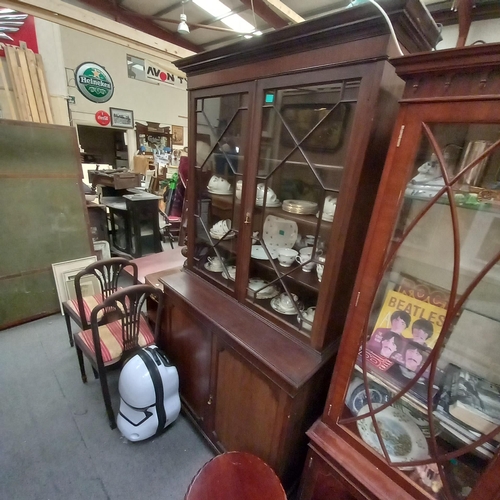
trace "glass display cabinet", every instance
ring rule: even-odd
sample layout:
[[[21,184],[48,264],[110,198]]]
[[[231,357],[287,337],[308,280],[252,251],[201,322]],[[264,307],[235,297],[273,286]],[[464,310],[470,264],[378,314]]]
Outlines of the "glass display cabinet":
[[[175,64],[188,75],[189,101],[188,259],[183,271],[163,277],[165,304],[162,345],[179,370],[181,397],[188,414],[217,449],[246,451],[256,454],[273,467],[288,491],[297,483],[308,446],[305,432],[321,413],[379,180],[404,84],[387,60],[396,51],[387,25],[379,10],[367,4],[179,61]],[[416,0],[391,0],[385,5],[407,53],[432,49],[439,32],[424,7]]]
[[[323,417],[308,432],[311,442],[302,483],[301,500],[330,498],[329,493],[340,490],[344,498],[407,498],[451,500],[497,498],[500,494],[500,480],[497,458],[500,436],[499,300],[500,296],[500,44],[483,45],[391,59],[406,86],[355,285],[342,342]]]

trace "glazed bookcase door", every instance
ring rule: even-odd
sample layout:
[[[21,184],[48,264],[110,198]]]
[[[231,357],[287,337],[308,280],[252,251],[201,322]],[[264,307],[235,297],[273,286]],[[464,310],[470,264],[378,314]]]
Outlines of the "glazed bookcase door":
[[[252,247],[247,288],[247,303],[263,314],[269,314],[274,321],[281,321],[300,337],[310,338],[314,320],[323,271],[329,250],[329,241],[347,158],[349,141],[361,80],[355,78],[317,83],[317,75],[316,82],[289,87],[289,79],[278,78],[262,83],[257,92],[260,108],[260,140],[252,221]]]
[[[241,192],[236,189],[244,175],[247,140],[247,131],[249,100],[249,93],[242,88],[241,91],[218,95],[200,96],[194,98],[196,138],[194,223],[195,240],[193,261],[195,271],[224,289],[229,293],[234,294],[237,259],[237,246],[241,228],[240,211]]]
[[[441,105],[438,120],[432,106],[415,107],[404,126],[404,137],[394,155],[378,196],[386,205],[377,204],[369,238],[371,247],[381,255],[382,270],[374,276],[374,289],[364,291],[371,294],[371,309],[364,312],[363,332],[349,384],[345,391],[344,410],[337,422],[391,466],[399,476],[403,475],[414,484],[420,496],[447,500],[488,498],[493,474],[485,480],[485,472],[496,456],[500,439],[500,247],[500,107],[494,103],[474,109],[465,104]],[[387,216],[392,216],[395,223],[390,234],[383,227]],[[383,259],[382,246],[374,240],[387,238]],[[398,176],[400,187],[394,190]]]

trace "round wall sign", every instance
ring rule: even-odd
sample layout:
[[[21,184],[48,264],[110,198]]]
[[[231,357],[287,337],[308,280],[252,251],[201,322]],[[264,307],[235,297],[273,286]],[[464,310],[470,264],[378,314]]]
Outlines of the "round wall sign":
[[[80,65],[75,71],[75,80],[78,90],[88,99],[93,102],[102,103],[109,101],[113,95],[114,89],[114,85],[111,77],[107,71],[101,66],[95,63],[87,62]]]
[[[96,112],[95,117],[96,120],[100,125],[105,126],[109,125],[109,124],[111,120],[110,114],[103,110],[100,110]]]

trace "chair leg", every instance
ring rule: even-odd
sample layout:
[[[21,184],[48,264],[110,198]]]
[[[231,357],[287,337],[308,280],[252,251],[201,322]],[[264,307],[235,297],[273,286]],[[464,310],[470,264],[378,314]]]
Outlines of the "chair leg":
[[[106,411],[110,425],[111,429],[116,429],[116,423],[114,413],[112,408],[106,373],[104,368],[99,368],[99,377],[105,405]]]
[[[64,315],[69,338],[70,346],[72,347],[75,345],[74,344],[71,327],[71,319],[69,315],[65,309],[64,311]]]
[[[80,369],[82,381],[83,383],[87,383],[87,378],[85,370],[83,354],[81,349],[80,349],[78,345],[75,345],[78,358]]]
[[[99,374],[97,370],[92,366],[92,368],[94,375],[95,379],[98,379],[99,378]]]

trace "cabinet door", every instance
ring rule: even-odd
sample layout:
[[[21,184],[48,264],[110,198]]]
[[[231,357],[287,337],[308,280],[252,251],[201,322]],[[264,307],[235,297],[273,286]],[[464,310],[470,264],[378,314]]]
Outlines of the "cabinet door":
[[[354,488],[346,486],[341,480],[339,474],[335,471],[316,453],[312,450],[309,450],[303,474],[299,496],[299,500],[355,500],[367,498],[357,492],[354,497]]]
[[[401,140],[384,179],[371,229],[364,262],[357,285],[357,310],[349,323],[347,334],[357,340],[361,329],[363,334],[351,355],[356,359],[349,386],[345,388],[345,404],[339,423],[350,432],[357,434],[366,447],[390,465],[394,477],[406,479],[418,486],[419,496],[451,500],[495,498],[500,489],[500,479],[491,467],[498,452],[500,433],[500,262],[500,102],[465,104],[464,103],[409,106]]]
[[[208,328],[196,319],[186,310],[169,305],[168,309],[169,321],[169,331],[167,337],[166,353],[177,368],[179,373],[180,391],[183,401],[188,407],[202,428],[207,431],[210,424],[209,416],[211,359],[212,334]]]
[[[214,424],[215,438],[222,448],[228,451],[238,450],[253,453],[261,458],[276,470],[279,437],[284,417],[284,395],[280,389],[263,376],[259,371],[230,348],[221,342],[217,347],[216,378],[216,388]]]
[[[232,85],[230,91],[222,89],[220,94],[201,92],[193,92],[192,98],[195,121],[195,139],[194,196],[191,231],[189,238],[193,238],[194,242],[189,260],[192,269],[230,294],[234,294],[237,262],[237,252],[241,231],[241,223],[242,179],[246,169],[246,157],[249,116],[249,104],[251,97],[248,85]]]
[[[279,77],[259,82],[256,98],[260,145],[255,156],[257,167],[253,186],[254,208],[252,218],[253,241],[249,264],[249,279],[247,285],[247,303],[261,314],[282,325],[294,335],[307,342],[321,348],[322,339],[312,340],[315,325],[316,309],[325,266],[330,265],[336,250],[341,254],[341,239],[332,240],[332,230],[342,209],[337,210],[342,188],[348,185],[346,172],[352,173],[361,167],[362,161],[346,167],[350,160],[349,151],[352,146],[350,137],[355,119],[358,100],[362,94],[362,78],[351,69],[350,79],[329,71],[312,72],[295,79],[295,85],[290,85],[290,78]],[[357,187],[350,183],[353,197]]]

